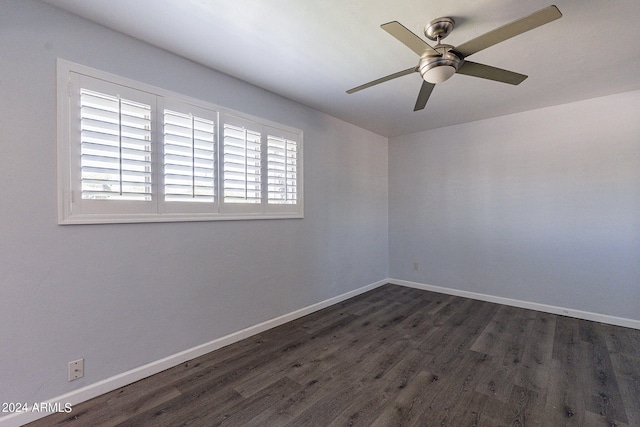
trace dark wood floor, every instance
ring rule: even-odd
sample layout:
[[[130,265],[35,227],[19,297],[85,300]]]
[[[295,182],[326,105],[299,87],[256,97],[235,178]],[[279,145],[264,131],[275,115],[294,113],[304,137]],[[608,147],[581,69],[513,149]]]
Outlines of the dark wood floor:
[[[414,426],[640,426],[640,331],[392,285],[385,286],[229,346],[74,407],[71,414],[55,414],[29,425],[34,426],[287,426]]]

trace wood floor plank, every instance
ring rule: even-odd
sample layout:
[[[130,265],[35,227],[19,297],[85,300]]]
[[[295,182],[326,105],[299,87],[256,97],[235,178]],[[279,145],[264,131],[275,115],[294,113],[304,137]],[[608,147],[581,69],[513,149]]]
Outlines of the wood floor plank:
[[[421,371],[409,382],[408,386],[400,390],[393,402],[385,406],[384,409],[378,417],[370,426],[375,427],[400,426],[409,425],[415,425],[420,419],[425,403],[424,395],[427,391],[437,379],[433,374],[425,371]]]
[[[324,396],[328,394],[327,389],[323,389],[320,382],[316,380],[310,380],[300,386],[298,390],[287,398],[275,402],[269,411],[264,411],[252,420],[252,425],[271,426],[280,426],[287,425],[306,411],[313,406]]]
[[[525,349],[522,355],[522,359],[516,373],[515,384],[539,392],[545,392],[548,382],[550,367],[550,362],[552,358],[555,324],[555,318],[552,314],[538,312],[535,316],[531,332],[527,340]]]
[[[631,427],[631,425],[625,423],[617,422],[611,424],[600,415],[592,412],[587,411],[585,414],[585,426],[592,427]]]
[[[635,357],[631,355],[623,353],[615,353],[610,355],[611,363],[616,376],[623,405],[625,409],[629,425],[640,426],[640,357]]]
[[[552,425],[567,426],[585,426],[585,397],[586,385],[584,379],[585,370],[588,370],[588,359],[584,353],[579,334],[581,320],[559,316],[556,319],[556,325],[552,355],[551,369],[549,374],[550,382],[547,394],[546,406],[550,421]]]
[[[259,392],[229,408],[225,413],[216,414],[214,413],[203,419],[206,425],[234,426],[257,425],[252,420],[264,415],[265,412],[279,402],[288,399],[300,390],[301,386],[297,383],[286,377],[285,377],[265,387]]]
[[[336,379],[340,383],[340,387],[333,392],[329,392],[325,393],[303,412],[292,420],[288,425],[295,426],[322,426],[330,424],[343,411],[345,403],[355,394],[361,385],[356,385],[348,381],[339,381],[341,379]]]
[[[629,425],[640,426],[640,335],[636,330],[610,325],[601,325],[604,331],[606,344],[613,369],[620,391],[628,419]]]
[[[490,369],[484,370],[476,388],[475,391],[502,402],[506,403],[510,398],[516,375],[513,368],[504,366],[502,363],[494,363]]]
[[[486,427],[495,426],[499,424],[493,416],[492,411],[488,408],[500,408],[498,402],[493,402],[485,396],[473,391],[466,391],[458,395],[459,398],[453,401],[449,411],[445,412],[441,417],[439,425],[452,426],[463,426]],[[501,413],[498,409],[495,413]]]
[[[326,427],[356,426],[369,427],[379,416],[388,401],[389,396],[384,393],[361,393],[357,398],[350,401],[348,406],[332,421]]]
[[[401,390],[407,387],[410,380],[419,372],[426,369],[431,363],[433,356],[427,353],[417,350],[417,343],[414,341],[411,349],[407,350],[396,364],[384,374],[382,378],[386,381],[391,390]]]
[[[495,355],[499,354],[503,355],[508,351],[514,352],[514,348],[508,349],[512,338],[521,338],[524,334],[528,334],[528,329],[530,324],[535,316],[535,312],[532,311],[514,307],[495,305],[498,307],[495,316],[492,317],[482,332],[474,342],[471,348],[474,351],[487,354]]]
[[[130,414],[128,418],[117,425],[119,427],[174,426],[183,425],[206,425],[202,420],[210,415],[213,406],[216,413],[224,411],[242,401],[242,396],[230,388],[213,388],[205,387],[181,395],[153,409]],[[90,415],[78,426],[97,426],[101,425]]]
[[[387,285],[233,344],[73,407],[71,414],[55,414],[34,422],[31,426],[235,426],[392,426],[396,425],[443,426],[640,426],[640,331],[393,285]]]
[[[505,416],[504,420],[501,424],[507,426],[537,426],[544,427],[547,422],[542,416],[544,411],[544,405],[536,392],[520,386],[515,385],[512,392],[508,405],[511,410]],[[537,416],[533,416],[534,412]]]
[[[435,298],[430,296],[430,299],[424,299],[414,312],[408,316],[402,324],[398,325],[401,332],[408,334],[414,337],[426,335],[431,330],[432,330],[438,327],[434,325],[434,318],[433,314],[443,307],[443,303],[447,300],[443,298]]]
[[[436,372],[448,371],[455,366],[453,362],[462,354],[471,350],[472,344],[495,314],[498,309],[497,305],[480,301],[466,300],[450,318],[445,327],[441,327],[434,335],[428,337],[419,347],[435,355],[432,370]]]
[[[608,346],[611,352],[617,354],[624,354],[631,357],[640,358],[640,352],[637,350],[640,349],[640,334],[637,333],[637,330],[618,326],[601,324],[601,326],[605,332],[605,338]]]
[[[458,405],[460,396],[470,396],[474,391],[482,377],[482,373],[493,367],[491,356],[473,351],[459,354],[454,364],[455,369],[442,370],[434,374],[432,386],[422,394],[425,404],[420,419],[434,420],[436,425],[441,425],[446,420],[456,417],[456,411],[463,407]]]
[[[606,344],[604,333],[596,322],[586,322],[581,325],[581,330],[586,333],[585,341],[583,345],[585,354],[589,357],[589,371],[584,372],[587,389],[591,391],[587,397],[587,411],[597,414],[610,425],[628,422],[623,403]]]

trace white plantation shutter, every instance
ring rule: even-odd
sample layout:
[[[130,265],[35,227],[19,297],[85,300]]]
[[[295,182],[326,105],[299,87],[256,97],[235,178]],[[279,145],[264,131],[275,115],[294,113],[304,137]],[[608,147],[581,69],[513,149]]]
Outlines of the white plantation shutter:
[[[297,169],[297,159],[298,143],[294,140],[268,135],[267,142],[268,194],[268,204],[297,204],[297,186],[298,182]]]
[[[151,106],[110,95],[80,88],[80,129],[81,195],[82,199],[143,201],[150,201],[152,196],[151,125]]]
[[[262,197],[262,184],[261,161],[262,157],[261,148],[261,136],[260,132],[241,126],[225,123],[224,127],[223,142],[224,156],[223,165],[223,181],[224,203],[260,204]]]
[[[187,114],[164,109],[164,151],[163,155],[164,177],[164,192],[165,200],[171,202],[214,202],[215,192],[215,124],[213,120],[197,117],[192,114]]]
[[[57,68],[58,146],[58,224],[79,224],[286,218],[303,218],[302,131],[222,108],[209,103],[59,59]]]

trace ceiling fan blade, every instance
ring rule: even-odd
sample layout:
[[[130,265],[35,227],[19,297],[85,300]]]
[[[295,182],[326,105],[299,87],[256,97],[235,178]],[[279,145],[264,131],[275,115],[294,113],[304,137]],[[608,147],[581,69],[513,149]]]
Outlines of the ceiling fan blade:
[[[552,5],[527,16],[500,27],[455,47],[455,51],[466,57],[478,52],[489,47],[542,25],[546,24],[563,16],[555,5]]]
[[[524,81],[528,76],[503,69],[465,60],[462,66],[457,70],[457,74],[461,74],[476,77],[487,79],[510,84],[517,85]]]
[[[356,87],[345,91],[350,94],[370,87],[393,79],[407,75],[417,71],[415,67],[413,67],[408,69],[397,72],[370,82]]]
[[[414,109],[414,111],[418,111],[424,109],[431,94],[434,88],[435,88],[435,84],[430,83],[425,81],[423,81]]]
[[[408,47],[420,56],[427,52],[440,56],[442,55],[418,36],[405,27],[397,21],[394,21],[381,25],[381,28]]]

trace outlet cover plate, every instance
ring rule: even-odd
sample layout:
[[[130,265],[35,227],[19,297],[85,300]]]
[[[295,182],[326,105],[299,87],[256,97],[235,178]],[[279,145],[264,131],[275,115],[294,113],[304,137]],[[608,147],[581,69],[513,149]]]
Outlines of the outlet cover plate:
[[[84,359],[79,359],[68,363],[68,380],[71,381],[84,377]]]

